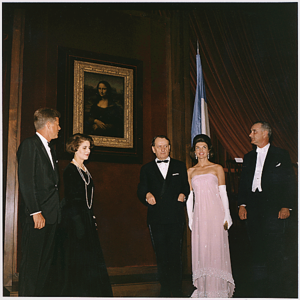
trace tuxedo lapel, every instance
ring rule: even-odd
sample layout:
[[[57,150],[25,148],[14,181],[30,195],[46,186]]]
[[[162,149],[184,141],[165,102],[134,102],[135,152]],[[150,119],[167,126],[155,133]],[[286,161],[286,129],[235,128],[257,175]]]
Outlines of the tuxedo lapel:
[[[273,154],[273,147],[270,145],[264,164],[262,172],[262,178],[264,174],[264,171],[268,169],[272,162]]]
[[[44,146],[43,143],[40,138],[36,135],[36,138],[37,146],[43,153],[43,155],[45,159],[45,161],[47,161],[53,171],[55,175],[57,181],[58,176],[58,172],[56,164],[56,163],[55,159],[53,162],[55,170],[54,168],[53,170],[52,162],[51,164],[50,158],[47,152],[47,151]],[[52,150],[51,147],[50,149]]]
[[[172,177],[172,172],[174,164],[173,163],[172,159],[170,159],[168,171],[166,177],[166,181],[167,183],[171,181],[170,180]]]
[[[256,165],[257,158],[257,154],[256,150],[254,150],[251,156],[250,161],[251,159],[249,166],[250,166],[251,178],[255,177],[254,176]]]
[[[50,146],[52,158],[53,160],[53,162],[55,173],[58,179],[58,170],[57,163],[56,154],[54,149],[53,146]],[[51,165],[52,167],[52,164]]]
[[[156,179],[157,178],[159,179],[157,180],[164,181],[164,178],[158,167],[156,162],[154,160],[153,162],[153,168]]]

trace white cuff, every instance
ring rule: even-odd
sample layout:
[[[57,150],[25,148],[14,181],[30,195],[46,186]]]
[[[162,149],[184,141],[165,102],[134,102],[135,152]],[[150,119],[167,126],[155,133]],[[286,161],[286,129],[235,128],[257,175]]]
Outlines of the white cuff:
[[[43,211],[39,211],[31,214],[29,215],[32,216],[36,214],[41,213]]]

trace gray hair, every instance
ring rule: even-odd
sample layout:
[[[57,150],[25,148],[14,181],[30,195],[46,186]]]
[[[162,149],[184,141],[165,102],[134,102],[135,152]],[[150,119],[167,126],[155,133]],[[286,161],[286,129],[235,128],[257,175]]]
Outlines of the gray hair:
[[[252,125],[257,124],[261,124],[262,131],[263,130],[269,131],[268,132],[268,136],[270,140],[272,134],[272,130],[270,125],[268,125],[270,124],[264,121],[258,121],[256,122]]]
[[[34,114],[34,125],[36,130],[40,130],[41,129],[45,126],[48,121],[53,122],[57,119],[55,118],[60,118],[61,115],[60,114],[57,110],[49,108],[41,108],[37,110],[36,110]]]

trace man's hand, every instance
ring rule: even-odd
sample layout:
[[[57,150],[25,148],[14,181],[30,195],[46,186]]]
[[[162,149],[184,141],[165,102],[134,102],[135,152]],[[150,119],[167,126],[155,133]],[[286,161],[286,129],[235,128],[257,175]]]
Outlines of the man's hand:
[[[154,197],[152,193],[148,192],[146,195],[146,199],[149,204],[151,205],[155,205],[156,203],[155,197]]]
[[[279,211],[278,218],[279,219],[286,219],[290,216],[290,212],[288,208],[283,208]]]
[[[243,220],[247,219],[247,211],[245,207],[244,206],[240,206],[239,209],[239,216],[241,220]]]
[[[34,228],[39,229],[43,229],[41,228],[45,227],[45,219],[41,213],[36,213],[38,214],[34,214],[33,217],[34,224]]]
[[[178,198],[179,203],[180,202],[184,202],[185,200],[185,195],[181,193]]]

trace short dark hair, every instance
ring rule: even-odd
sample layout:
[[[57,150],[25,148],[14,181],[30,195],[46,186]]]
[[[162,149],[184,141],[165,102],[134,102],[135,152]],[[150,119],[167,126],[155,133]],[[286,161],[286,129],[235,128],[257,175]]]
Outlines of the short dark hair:
[[[89,141],[90,143],[90,148],[92,148],[94,147],[94,143],[93,138],[88,135],[79,133],[73,134],[75,135],[70,136],[66,144],[66,151],[69,153],[75,153],[78,149],[81,144],[85,141]]]
[[[253,125],[257,124],[261,124],[261,128],[264,130],[268,131],[268,135],[269,139],[271,138],[272,134],[272,129],[269,123],[268,123],[264,121],[256,121]]]
[[[57,110],[50,108],[41,108],[37,110],[36,110],[34,114],[34,125],[36,130],[40,130],[41,129],[45,126],[48,121],[53,122],[55,122],[56,118],[60,118],[61,115],[60,114]]]
[[[190,151],[190,157],[194,160],[196,160],[195,155],[195,147],[197,143],[202,142],[206,143],[208,147],[209,153],[209,158],[211,159],[214,155],[214,153],[210,137],[204,134],[199,134],[195,136],[193,140],[193,144],[192,147]]]
[[[154,147],[155,145],[155,140],[158,138],[160,138],[168,140],[169,144],[170,145],[171,145],[170,142],[170,140],[167,136],[163,135],[159,135],[155,136],[152,140],[151,145],[152,146]]]

